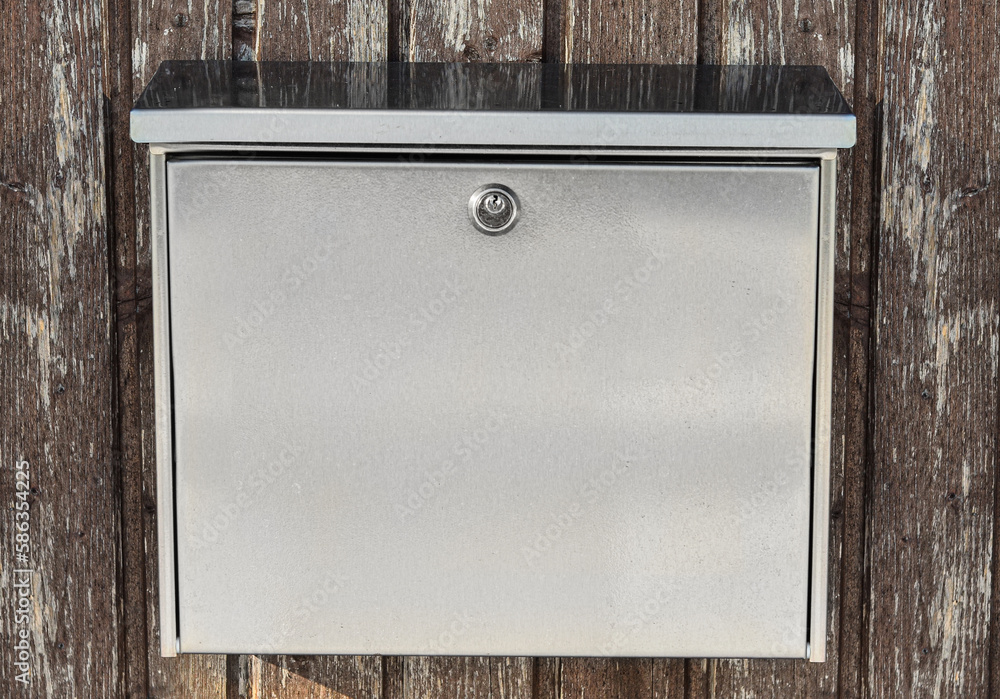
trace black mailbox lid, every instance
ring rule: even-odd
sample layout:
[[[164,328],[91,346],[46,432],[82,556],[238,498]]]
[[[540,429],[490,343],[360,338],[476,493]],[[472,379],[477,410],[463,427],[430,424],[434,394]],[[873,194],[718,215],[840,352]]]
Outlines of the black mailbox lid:
[[[820,66],[580,65],[524,63],[360,63],[171,61],[163,62],[130,113],[132,140],[153,143],[240,143],[598,147],[715,148],[845,148],[855,143],[855,118],[829,74]]]

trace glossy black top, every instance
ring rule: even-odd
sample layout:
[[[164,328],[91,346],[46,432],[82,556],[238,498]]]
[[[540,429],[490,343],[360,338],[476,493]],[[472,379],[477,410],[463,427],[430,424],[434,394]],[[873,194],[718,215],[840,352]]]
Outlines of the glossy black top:
[[[849,115],[851,110],[824,68],[816,66],[594,65],[519,63],[358,63],[169,61],[162,64],[134,106],[139,110],[178,110],[208,108],[234,108],[525,111]]]

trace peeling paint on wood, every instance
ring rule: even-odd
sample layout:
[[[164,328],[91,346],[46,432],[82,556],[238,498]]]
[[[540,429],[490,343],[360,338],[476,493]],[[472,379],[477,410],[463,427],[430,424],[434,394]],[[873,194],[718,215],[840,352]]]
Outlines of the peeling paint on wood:
[[[0,685],[4,697],[117,696],[122,691],[118,565],[120,546],[116,482],[111,289],[108,258],[102,52],[104,21],[100,6],[57,1],[5,3],[0,21],[0,54],[6,67],[0,96],[0,214],[0,354],[0,477],[2,546],[0,550]],[[17,471],[30,474],[30,489],[18,500]],[[22,615],[14,614],[19,588],[31,592]],[[27,518],[16,508],[19,501],[28,505]],[[15,543],[29,546],[19,560]],[[15,678],[24,672],[31,683],[24,685]],[[25,660],[15,644],[25,642]],[[27,521],[27,532],[16,529]]]
[[[419,0],[406,0],[401,3],[400,13],[407,18],[400,34],[400,56],[407,61],[459,61],[492,62],[508,61],[533,62],[541,60],[543,44],[543,0],[437,0],[433,3]]]
[[[866,681],[869,696],[984,697],[991,682],[991,600],[996,594],[994,535],[997,530],[997,348],[1000,337],[1000,302],[997,278],[1000,263],[1000,190],[996,185],[1000,148],[1000,55],[996,48],[999,7],[995,1],[976,5],[909,2],[886,4],[881,19],[883,73],[879,85],[883,111],[878,230],[872,439],[873,457],[868,509],[870,585],[867,590],[869,653]]]
[[[387,0],[347,0],[335,3],[310,2],[306,0],[257,0],[256,18],[259,23],[254,51],[255,60],[328,60],[377,61],[386,60],[388,45],[388,17]]]
[[[570,63],[695,63],[697,56],[698,32],[698,3],[691,0],[625,0],[621,2],[604,2],[592,0],[563,0],[559,61]]]

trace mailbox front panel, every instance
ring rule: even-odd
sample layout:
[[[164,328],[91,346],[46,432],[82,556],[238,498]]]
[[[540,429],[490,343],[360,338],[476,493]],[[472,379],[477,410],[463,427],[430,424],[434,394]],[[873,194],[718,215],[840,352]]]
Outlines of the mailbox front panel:
[[[166,167],[180,651],[205,652],[802,657],[807,654],[813,409],[820,167],[809,163],[444,162],[412,157],[388,159],[171,158]],[[509,187],[521,205],[516,225],[502,236],[484,235],[469,220],[469,197],[488,183]]]

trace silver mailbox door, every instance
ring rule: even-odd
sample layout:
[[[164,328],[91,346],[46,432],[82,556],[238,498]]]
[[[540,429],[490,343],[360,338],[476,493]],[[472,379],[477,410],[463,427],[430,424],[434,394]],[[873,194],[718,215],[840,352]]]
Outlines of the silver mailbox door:
[[[806,650],[810,512],[810,482],[819,174],[813,165],[478,163],[201,159],[168,162],[169,263],[174,391],[178,596],[181,651],[210,652],[684,656],[805,656]],[[488,182],[506,184],[521,198],[522,218],[509,234],[490,238],[468,221],[468,197]]]

